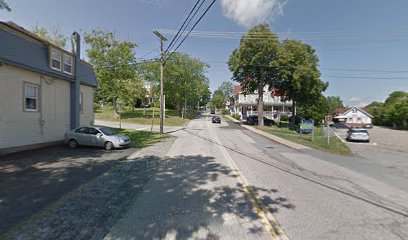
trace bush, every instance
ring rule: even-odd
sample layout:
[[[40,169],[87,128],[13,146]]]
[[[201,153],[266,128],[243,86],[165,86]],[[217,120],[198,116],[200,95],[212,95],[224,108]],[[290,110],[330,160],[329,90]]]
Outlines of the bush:
[[[232,116],[234,119],[241,120],[240,115],[238,114],[233,114]]]
[[[94,103],[94,111],[102,110],[101,109],[101,107],[99,103]]]
[[[288,115],[284,114],[280,116],[280,121],[283,122],[287,122],[289,119]]]
[[[222,115],[230,115],[230,110],[226,109],[223,109],[222,111]]]

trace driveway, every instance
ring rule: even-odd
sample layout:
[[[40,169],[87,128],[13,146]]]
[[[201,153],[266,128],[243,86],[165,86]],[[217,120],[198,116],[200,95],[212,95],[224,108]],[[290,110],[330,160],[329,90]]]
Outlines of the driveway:
[[[46,207],[74,189],[98,176],[110,168],[119,160],[135,152],[135,149],[116,150],[111,152],[96,148],[84,148],[70,149],[65,146],[53,147],[0,156],[0,216],[8,216],[0,218],[0,235],[4,233],[18,223]]]

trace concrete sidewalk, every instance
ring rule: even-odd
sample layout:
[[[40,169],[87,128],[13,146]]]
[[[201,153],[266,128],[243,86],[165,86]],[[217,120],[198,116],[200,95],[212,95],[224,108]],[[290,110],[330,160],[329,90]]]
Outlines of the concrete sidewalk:
[[[299,150],[310,149],[309,147],[299,144],[295,143],[268,133],[262,131],[250,126],[243,124],[242,123],[242,122],[231,117],[227,115],[224,116],[236,123],[238,123],[243,127],[253,132],[263,136],[271,140],[289,147],[294,149]]]
[[[158,125],[145,125],[137,124],[125,123],[113,122],[109,121],[95,120],[95,125],[100,125],[114,128],[118,128],[131,129],[141,131],[148,131],[159,132],[160,129]],[[183,126],[164,126],[164,132],[167,133],[178,131],[184,128]]]

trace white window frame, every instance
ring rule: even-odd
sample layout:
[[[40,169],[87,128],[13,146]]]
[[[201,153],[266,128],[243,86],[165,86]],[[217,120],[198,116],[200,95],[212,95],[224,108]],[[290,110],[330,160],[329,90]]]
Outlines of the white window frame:
[[[24,83],[24,111],[31,112],[38,112],[39,110],[39,100],[40,98],[39,93],[40,95],[39,86],[37,85],[28,83]],[[26,103],[26,99],[28,98],[37,100],[36,101],[36,108],[34,109],[28,109]],[[34,87],[36,91],[35,92],[36,97],[27,97],[27,86]]]
[[[62,69],[63,64],[62,53],[61,51],[55,48],[50,48],[50,68],[54,70],[61,71]],[[53,67],[53,60],[58,60],[60,63],[60,68],[57,68]],[[53,53],[54,51],[58,53],[59,53],[59,59],[53,58]]]
[[[63,53],[62,62],[62,70],[64,73],[72,75],[73,73],[73,56],[69,54]],[[69,65],[71,68],[71,72],[65,71],[65,65]],[[71,59],[70,64],[65,63],[65,59],[68,57],[72,58]]]

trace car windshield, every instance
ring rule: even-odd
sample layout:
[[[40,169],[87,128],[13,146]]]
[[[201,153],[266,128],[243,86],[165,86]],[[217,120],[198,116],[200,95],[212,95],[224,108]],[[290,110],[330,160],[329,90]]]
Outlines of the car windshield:
[[[111,135],[115,135],[116,133],[116,132],[109,128],[100,128],[99,130],[104,134],[109,136]]]

